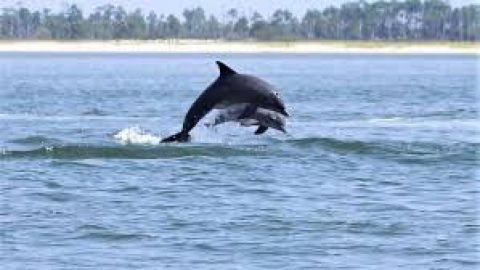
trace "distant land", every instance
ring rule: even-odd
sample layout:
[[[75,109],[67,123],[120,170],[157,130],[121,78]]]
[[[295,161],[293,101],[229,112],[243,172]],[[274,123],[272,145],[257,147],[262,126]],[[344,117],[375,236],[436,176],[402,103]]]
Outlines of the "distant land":
[[[245,14],[234,8],[228,10],[226,14],[218,18],[201,7],[188,8],[183,10],[182,16],[138,9],[128,10],[118,5],[102,5],[86,13],[75,4],[68,5],[61,11],[53,11],[47,8],[35,10],[31,10],[18,4],[11,8],[3,8],[0,17],[0,39],[9,40],[170,40],[188,39],[203,40],[232,40],[243,41],[248,40],[267,41],[324,40],[360,41],[416,42],[421,41],[480,41],[480,4],[471,4],[460,6],[452,6],[448,1],[434,0],[409,0],[405,1],[359,1],[345,3],[341,5],[307,10],[302,16],[298,16],[288,9],[277,9],[270,16],[265,16],[253,9],[250,14]]]
[[[341,54],[360,53],[374,54],[480,54],[480,42],[389,42],[367,41],[237,41],[215,40],[189,40],[181,39],[179,40],[130,40],[108,41],[77,40],[73,41],[21,41],[17,40],[9,41],[0,41],[0,53],[13,52],[32,53],[36,52],[49,53],[291,53],[295,54],[308,53]]]

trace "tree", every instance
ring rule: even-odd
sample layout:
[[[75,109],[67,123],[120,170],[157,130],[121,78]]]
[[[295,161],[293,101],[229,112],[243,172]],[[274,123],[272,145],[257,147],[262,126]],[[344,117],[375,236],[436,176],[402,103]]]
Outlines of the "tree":
[[[158,32],[158,28],[159,24],[157,20],[157,16],[155,12],[153,11],[151,11],[148,16],[147,19],[147,37],[150,39],[155,39],[159,37]]]
[[[119,39],[128,38],[128,31],[127,24],[126,20],[127,14],[124,9],[120,6],[117,6],[113,11],[112,16],[113,14],[112,31],[112,37],[115,39]],[[107,14],[103,15],[106,16]]]
[[[178,38],[180,37],[181,29],[181,24],[179,20],[175,16],[170,14],[167,18],[167,23],[166,21],[167,27],[167,37],[172,38]]]
[[[291,12],[285,9],[277,9],[273,14],[271,20],[271,26],[272,30],[275,34],[275,39],[292,39],[297,37],[298,21]]]
[[[199,7],[192,9],[186,9],[183,11],[183,15],[185,19],[184,27],[188,36],[195,38],[200,38],[204,37],[205,27],[205,14],[203,8]]]
[[[24,39],[29,37],[31,32],[30,25],[31,16],[30,12],[27,8],[21,7],[18,11],[18,26],[16,36]]]
[[[224,29],[224,34],[226,37],[227,38],[233,38],[235,37],[234,30],[234,25],[238,17],[238,10],[234,8],[227,10],[227,22],[225,22]]]
[[[222,28],[220,23],[215,16],[211,15],[206,23],[206,37],[208,38],[217,39],[221,37],[222,35]]]
[[[263,19],[262,15],[257,12],[255,12],[252,16],[251,21],[252,19],[252,25],[250,29],[250,36],[257,39],[262,39],[267,40],[272,38],[272,35],[270,27],[268,23]]]
[[[82,11],[75,5],[71,5],[68,9],[66,15],[66,20],[68,24],[68,30],[67,37],[71,39],[77,39],[82,38],[85,36],[85,32],[83,16]]]
[[[247,17],[243,16],[241,17],[240,17],[234,25],[233,28],[233,32],[236,38],[238,38],[243,39],[248,37],[249,31],[249,22]]]
[[[342,24],[341,20],[340,19],[340,13],[338,9],[334,7],[327,7],[322,13],[322,17],[325,18],[325,37],[328,39],[341,39],[341,35],[340,31]]]
[[[446,37],[447,24],[446,23],[448,17],[450,13],[450,8],[447,4],[442,1],[436,0],[429,0],[424,3],[423,21],[424,25],[424,32],[423,36],[427,39],[445,39]]]
[[[341,6],[339,17],[340,15],[341,27],[342,27],[341,31],[343,34],[342,38],[348,40],[352,39],[357,40],[362,38],[363,24],[363,12],[362,7],[360,2],[352,2],[345,4]]]
[[[3,10],[2,17],[1,32],[3,37],[8,38],[12,38],[17,37],[16,32],[17,32],[18,24],[18,20],[16,14],[16,10],[11,8],[4,8]]]
[[[268,40],[293,39],[400,40],[480,40],[480,4],[474,4],[451,8],[449,1],[437,0],[368,1],[364,0],[352,1],[337,7],[332,6],[324,9],[308,9],[300,21],[288,9],[276,9],[270,18],[265,18],[256,11],[250,16],[243,15],[236,9],[229,9],[221,22],[213,15],[207,15],[201,7],[183,10],[183,21],[172,15],[157,15],[153,10],[145,16],[140,8],[128,13],[122,6],[105,5],[97,7],[85,18],[81,9],[74,3],[61,12],[52,12],[48,9],[38,10],[30,10],[26,7],[2,8],[0,16],[0,38],[7,39],[129,39],[186,38],[209,39],[251,39]]]
[[[133,13],[128,14],[126,18],[125,17],[126,31],[126,37],[130,39],[144,39],[148,36],[146,31],[147,29],[145,20],[143,15],[140,9],[136,9]]]
[[[308,39],[321,38],[325,36],[323,28],[323,18],[322,14],[319,10],[313,9],[309,9],[305,14],[303,18],[301,23],[301,27],[302,31],[301,32],[304,37]]]

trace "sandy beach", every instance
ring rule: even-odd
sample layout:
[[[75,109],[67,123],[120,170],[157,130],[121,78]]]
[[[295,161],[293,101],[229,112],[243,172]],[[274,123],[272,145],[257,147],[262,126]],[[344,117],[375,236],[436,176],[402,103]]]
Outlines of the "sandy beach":
[[[356,41],[277,41],[273,42],[239,41],[198,40],[122,40],[120,41],[0,41],[0,52],[34,52],[65,53],[73,52],[78,53],[321,53],[330,54],[353,53],[382,54],[480,54],[480,43],[468,42],[382,42]]]

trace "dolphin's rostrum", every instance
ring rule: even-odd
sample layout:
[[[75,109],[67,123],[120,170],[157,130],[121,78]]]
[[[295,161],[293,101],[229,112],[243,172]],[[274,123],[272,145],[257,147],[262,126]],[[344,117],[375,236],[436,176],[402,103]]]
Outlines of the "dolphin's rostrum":
[[[280,113],[285,116],[289,116],[286,111],[284,103],[278,96],[274,90],[274,87],[260,78],[250,75],[238,73],[220,61],[216,61],[220,71],[219,77],[209,86],[200,95],[191,106],[186,115],[183,124],[182,130],[178,133],[166,138],[161,142],[188,141],[190,137],[189,133],[204,116],[213,109],[222,109],[235,104],[245,103],[249,104],[248,108],[240,118],[249,118],[249,115],[253,115],[257,108],[262,108]],[[260,134],[266,131],[268,127],[260,125],[255,134]]]

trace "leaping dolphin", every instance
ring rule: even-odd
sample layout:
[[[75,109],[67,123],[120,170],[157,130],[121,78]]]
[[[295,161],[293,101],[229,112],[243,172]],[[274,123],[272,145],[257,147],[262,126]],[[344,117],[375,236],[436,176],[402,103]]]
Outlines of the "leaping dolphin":
[[[189,133],[203,117],[213,109],[223,109],[232,105],[245,103],[247,104],[245,112],[238,118],[243,118],[247,119],[254,114],[257,108],[262,108],[274,111],[288,117],[289,115],[286,111],[284,103],[276,93],[273,86],[261,79],[252,75],[242,74],[238,73],[220,61],[216,61],[220,72],[219,76],[211,85],[206,88],[190,107],[185,117],[181,131],[173,135],[163,139],[161,142],[188,141],[190,137]],[[269,127],[260,125],[254,134],[263,134]]]
[[[222,124],[226,122],[238,122],[242,126],[252,126],[256,125],[275,129],[286,133],[285,127],[286,123],[286,117],[283,115],[277,112],[259,107],[257,107],[253,114],[252,114],[246,118],[238,118],[240,117],[253,108],[251,104],[235,104],[219,111],[215,117],[211,122],[204,124],[208,127],[213,127]],[[257,134],[259,133],[257,129]]]

